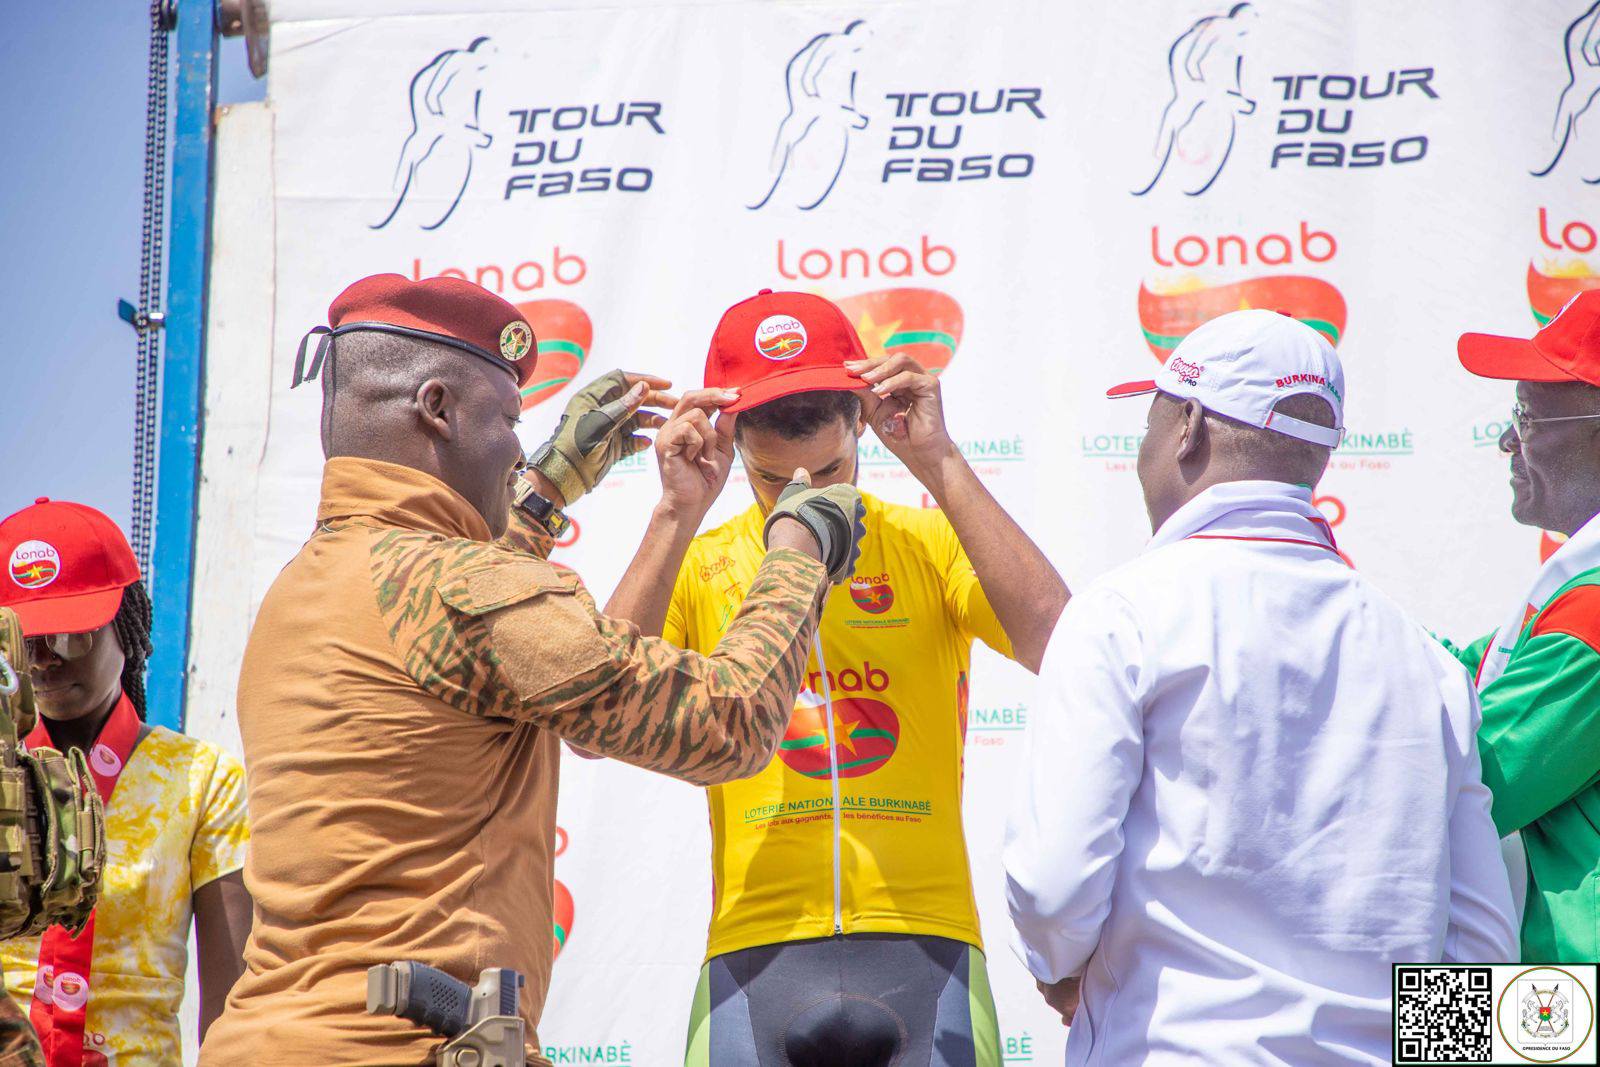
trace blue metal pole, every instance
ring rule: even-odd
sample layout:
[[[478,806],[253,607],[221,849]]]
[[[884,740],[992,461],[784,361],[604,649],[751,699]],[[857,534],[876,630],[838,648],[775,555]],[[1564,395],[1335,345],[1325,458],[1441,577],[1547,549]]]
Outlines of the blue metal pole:
[[[176,730],[184,726],[196,525],[205,356],[204,350],[212,205],[213,113],[217,80],[217,27],[215,0],[179,0],[177,7],[177,81],[172,178],[170,186],[167,291],[157,467],[155,527],[152,558],[153,648],[147,685],[149,721]]]

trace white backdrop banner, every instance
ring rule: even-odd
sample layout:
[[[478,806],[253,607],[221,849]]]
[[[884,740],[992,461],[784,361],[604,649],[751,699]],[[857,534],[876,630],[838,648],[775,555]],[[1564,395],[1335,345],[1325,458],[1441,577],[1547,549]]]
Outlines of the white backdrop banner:
[[[984,480],[1076,585],[1137,553],[1149,535],[1134,471],[1144,406],[1104,401],[1105,386],[1147,373],[1201,320],[1243,306],[1285,311],[1328,335],[1346,362],[1350,432],[1317,495],[1347,556],[1437,630],[1462,638],[1488,632],[1552,540],[1510,521],[1505,462],[1494,447],[1514,401],[1511,386],[1468,378],[1453,354],[1463,328],[1527,335],[1581,288],[1600,285],[1600,159],[1600,3],[1590,0],[1024,2],[1020,0],[552,4],[279,0],[271,53],[276,242],[273,354],[254,504],[231,509],[255,604],[311,528],[320,464],[317,389],[289,389],[296,344],[348,282],[374,272],[468,277],[520,305],[537,331],[542,362],[523,428],[530,447],[547,434],[572,388],[614,367],[655,371],[694,388],[719,313],[762,287],[816,291],[841,303],[871,352],[909,352],[941,371],[950,425]],[[624,766],[569,760],[563,769],[556,873],[563,942],[540,1036],[556,1063],[668,1064],[680,1060],[709,911],[708,830],[700,790]],[[1008,1064],[1058,1062],[1065,1037],[1009,950],[997,847],[1032,695],[1029,675],[986,651],[974,662],[965,817]],[[603,601],[636,546],[659,485],[647,456],[625,464],[575,509],[576,529],[555,558],[577,569]],[[896,502],[929,504],[923,490],[869,434],[862,447],[862,487]],[[710,522],[746,507],[750,489],[737,471]],[[214,352],[211,394],[229,389],[225,352]],[[213,693],[194,721],[224,715]]]

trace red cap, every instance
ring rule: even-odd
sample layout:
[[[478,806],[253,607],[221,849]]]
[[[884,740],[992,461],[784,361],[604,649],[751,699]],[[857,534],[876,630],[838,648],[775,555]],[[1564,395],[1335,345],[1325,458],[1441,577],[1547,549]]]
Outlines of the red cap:
[[[530,380],[537,360],[537,342],[531,327],[517,307],[484,288],[460,278],[437,277],[416,281],[394,273],[369,276],[351,284],[329,306],[329,327],[316,327],[311,334],[340,335],[360,330],[391,332],[445,344],[480,358],[514,375],[520,388]],[[309,370],[303,370],[306,344],[302,342],[292,386],[317,377],[324,353],[321,344]]]
[[[1487,378],[1542,382],[1581,382],[1600,387],[1600,288],[1576,293],[1548,323],[1529,339],[1474,333],[1462,334],[1458,342],[1458,355],[1463,366],[1471,373]]]
[[[842,366],[847,361],[867,358],[856,331],[836,305],[817,295],[762,289],[758,295],[738,303],[724,313],[713,334],[705,370],[706,388],[739,388],[741,398],[721,410],[735,413],[787,395],[812,391],[856,391],[867,387],[859,378],[852,377]]]
[[[8,562],[5,574],[0,577],[0,606],[14,609],[26,635],[86,632],[109,623],[119,608],[124,588],[140,578],[139,568],[129,544],[117,524],[98,510],[76,503],[54,502],[41,496],[34,505],[20,510],[0,523],[0,556]]]

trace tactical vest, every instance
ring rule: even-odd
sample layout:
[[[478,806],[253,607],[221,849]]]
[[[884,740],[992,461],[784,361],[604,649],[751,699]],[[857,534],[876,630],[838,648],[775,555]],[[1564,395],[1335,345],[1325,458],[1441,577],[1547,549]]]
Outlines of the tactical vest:
[[[36,714],[22,629],[13,611],[0,607],[0,939],[39,934],[50,925],[63,925],[75,935],[88,920],[99,896],[105,847],[103,806],[82,750],[72,749],[65,755],[53,749],[25,750],[19,741],[35,726]]]

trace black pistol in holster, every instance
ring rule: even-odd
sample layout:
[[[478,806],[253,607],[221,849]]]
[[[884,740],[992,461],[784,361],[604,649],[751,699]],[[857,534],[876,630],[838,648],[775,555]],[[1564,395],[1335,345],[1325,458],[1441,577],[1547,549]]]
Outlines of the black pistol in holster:
[[[452,976],[427,965],[408,961],[374,966],[368,970],[367,1013],[378,1015],[393,1015],[422,1026],[447,1039],[436,1055],[436,1067],[523,1067],[526,1063],[526,1028],[518,1009],[519,994],[524,981],[518,970],[492,967],[481,972],[477,986],[471,988]]]

